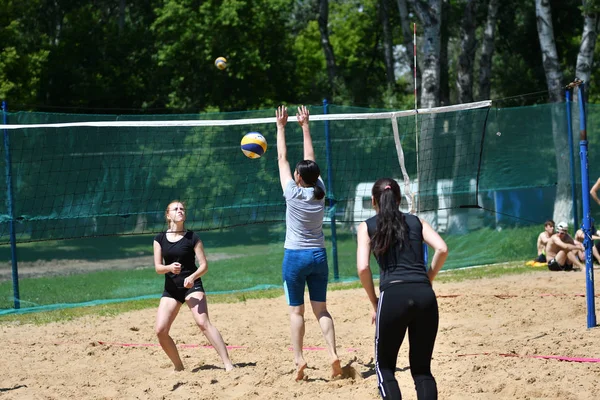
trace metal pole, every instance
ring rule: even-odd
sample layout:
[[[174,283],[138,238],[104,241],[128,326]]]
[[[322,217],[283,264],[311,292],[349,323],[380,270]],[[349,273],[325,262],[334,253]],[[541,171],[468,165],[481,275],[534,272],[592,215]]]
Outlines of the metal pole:
[[[340,280],[339,279],[338,256],[337,251],[336,217],[336,202],[333,187],[333,172],[331,158],[331,149],[329,121],[325,120],[326,157],[327,169],[327,195],[329,202],[330,209],[329,213],[331,226],[331,231],[332,251],[333,261],[334,281]],[[324,114],[328,114],[328,104],[327,99],[323,99],[323,106]]]
[[[7,211],[9,219],[9,230],[11,250],[12,268],[13,291],[14,305],[14,309],[20,309],[20,303],[19,284],[17,258],[15,228],[13,202],[11,163],[9,139],[8,129],[3,129],[6,171],[7,199]],[[5,101],[2,101],[3,124],[7,125],[7,106]]]
[[[574,226],[576,230],[579,226],[578,209],[575,182],[575,168],[574,145],[572,125],[571,108],[572,95],[571,88],[566,88],[566,110],[568,134],[569,146],[570,169],[571,177],[571,188],[573,207],[573,214],[574,222],[573,226]]]
[[[578,84],[578,100],[580,119],[580,154],[582,193],[583,219],[584,242],[586,263],[586,289],[587,311],[587,328],[596,327],[595,302],[594,280],[592,250],[593,243],[591,239],[591,230],[592,220],[590,212],[590,202],[588,164],[588,147],[586,125],[586,119],[584,95],[584,82]]]

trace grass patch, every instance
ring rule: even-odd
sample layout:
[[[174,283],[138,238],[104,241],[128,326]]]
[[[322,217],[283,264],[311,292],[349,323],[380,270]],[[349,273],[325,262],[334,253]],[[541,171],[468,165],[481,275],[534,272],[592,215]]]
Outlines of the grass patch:
[[[64,322],[87,316],[113,316],[127,312],[158,307],[159,298],[128,301],[84,307],[69,308],[44,312],[39,312],[23,314],[12,314],[0,316],[0,324],[34,324],[38,325],[55,322]],[[513,262],[500,265],[492,265],[475,268],[448,270],[438,275],[435,282],[456,282],[518,274],[532,274],[546,269],[535,269],[523,265],[523,262]],[[283,289],[270,289],[220,294],[209,294],[208,300],[209,304],[226,303],[243,303],[249,300],[280,297],[284,295]],[[358,280],[353,282],[331,283],[328,290],[333,291],[363,288]]]
[[[30,308],[66,304],[70,306],[93,301],[127,301],[142,296],[158,296],[162,291],[164,278],[155,273],[152,263],[152,235],[76,239],[67,241],[52,241],[21,245],[18,247],[20,260],[34,262],[27,267],[35,270],[35,261],[44,260],[50,265],[59,264],[67,267],[59,274],[23,278],[19,280],[21,308]],[[207,292],[229,292],[234,302],[239,298],[252,298],[249,291],[239,292],[255,287],[281,285],[281,268],[285,232],[281,224],[248,226],[225,230],[198,233],[204,242],[208,257],[215,256],[209,263],[209,273],[202,278]],[[461,235],[443,235],[451,251],[444,269],[449,270],[475,265],[495,264],[513,261],[519,263],[535,255],[535,242],[539,229],[535,227],[506,228],[500,232],[487,228],[477,230]],[[341,281],[356,280],[356,238],[348,229],[339,228],[337,234],[338,277]],[[12,280],[0,281],[0,309],[8,310],[13,309]],[[480,274],[492,276],[503,273],[504,266],[496,270],[466,270],[457,275],[457,279],[464,275],[473,278]],[[330,232],[326,229],[328,259],[330,268],[330,281],[334,282],[334,265]],[[135,257],[139,266],[141,257],[147,257],[147,265],[127,269],[128,257]],[[85,270],[77,260],[96,261],[96,269]],[[10,259],[10,246],[0,246],[0,255]],[[374,273],[378,273],[377,263],[372,259],[371,266]],[[10,263],[4,263],[0,268],[10,272]],[[523,266],[523,272],[531,270]],[[516,266],[513,272],[520,273]],[[439,279],[446,279],[443,273]],[[98,270],[98,264],[104,269]]]
[[[473,280],[487,278],[493,278],[505,275],[510,275],[529,274],[541,271],[545,271],[548,269],[542,268],[534,268],[527,266],[525,266],[523,261],[518,261],[472,268],[467,268],[444,271],[437,276],[435,282],[458,282],[468,280]]]

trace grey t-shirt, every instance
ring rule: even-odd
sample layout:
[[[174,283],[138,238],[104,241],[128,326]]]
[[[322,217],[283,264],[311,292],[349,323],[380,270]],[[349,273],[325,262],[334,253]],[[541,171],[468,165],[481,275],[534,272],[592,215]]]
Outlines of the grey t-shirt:
[[[289,249],[298,249],[321,248],[325,248],[323,231],[322,229],[324,213],[324,206],[325,202],[324,198],[320,200],[314,199],[314,188],[298,186],[293,179],[287,182],[284,192],[284,197],[286,201],[286,237],[284,248]],[[323,182],[320,177],[316,183],[325,191],[325,187]]]

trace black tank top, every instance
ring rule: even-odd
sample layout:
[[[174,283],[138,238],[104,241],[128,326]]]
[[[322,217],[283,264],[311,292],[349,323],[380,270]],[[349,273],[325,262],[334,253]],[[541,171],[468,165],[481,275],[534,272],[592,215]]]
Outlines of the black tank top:
[[[385,290],[391,283],[418,282],[431,283],[428,277],[424,258],[422,228],[422,224],[418,217],[403,212],[408,228],[408,238],[404,243],[401,249],[399,243],[393,244],[385,253],[376,258],[380,268],[380,290]],[[377,228],[377,215],[366,220],[369,237],[372,238]]]
[[[197,269],[195,262],[195,254],[194,249],[196,245],[200,240],[198,236],[192,231],[187,231],[181,239],[176,242],[169,242],[166,236],[166,232],[158,233],[153,239],[160,244],[162,256],[165,266],[178,261],[181,265],[181,271],[178,275],[168,272],[165,275],[165,285],[174,283],[178,288],[183,288],[185,278],[194,273]]]

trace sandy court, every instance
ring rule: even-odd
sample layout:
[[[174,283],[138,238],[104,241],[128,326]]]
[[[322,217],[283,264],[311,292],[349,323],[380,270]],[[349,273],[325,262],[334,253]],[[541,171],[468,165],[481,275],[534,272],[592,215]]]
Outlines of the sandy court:
[[[329,308],[335,320],[339,355],[347,371],[357,373],[352,377],[331,380],[324,343],[314,316],[307,311],[305,354],[308,364],[308,380],[298,383],[293,381],[287,310],[284,298],[254,300],[233,304],[213,304],[209,302],[211,318],[230,347],[231,360],[239,367],[231,373],[225,372],[218,357],[193,322],[189,310],[182,308],[171,332],[180,349],[187,371],[174,373],[153,332],[155,309],[131,312],[114,317],[86,317],[71,321],[40,326],[9,324],[0,324],[0,399],[362,399],[378,399],[373,361],[373,327],[370,323],[368,300],[363,289],[331,291],[328,296]],[[600,399],[600,362],[600,348],[600,328],[586,329],[585,281],[583,272],[560,273],[543,271],[530,274],[456,283],[434,283],[440,308],[440,326],[432,366],[441,399]],[[407,359],[408,345],[406,341],[399,354],[397,376],[405,399],[416,399]],[[531,356],[579,357],[589,362],[574,362],[537,358]]]

